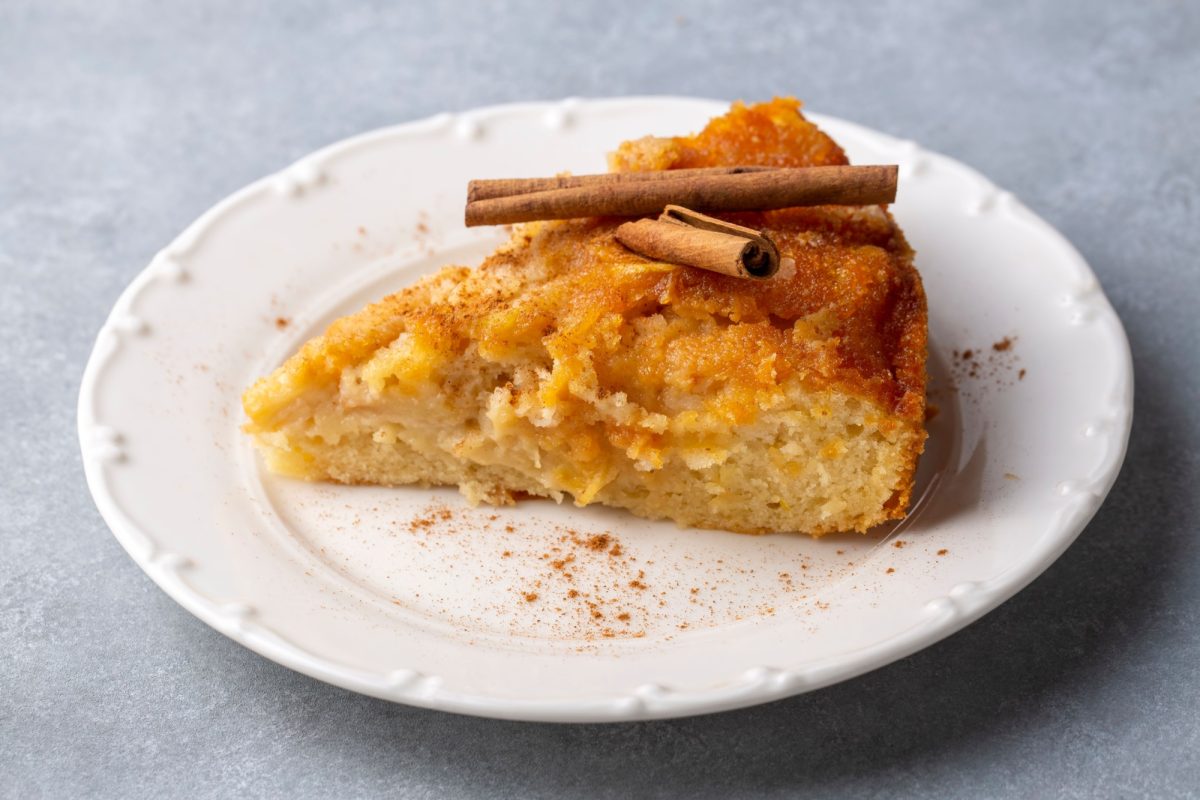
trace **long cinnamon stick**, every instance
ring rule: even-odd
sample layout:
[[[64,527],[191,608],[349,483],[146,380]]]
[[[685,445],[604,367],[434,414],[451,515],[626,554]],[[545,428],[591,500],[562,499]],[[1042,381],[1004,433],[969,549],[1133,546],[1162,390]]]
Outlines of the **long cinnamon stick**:
[[[702,211],[762,210],[811,205],[865,205],[891,202],[895,200],[897,167],[891,166],[848,166],[791,168],[720,175],[695,175],[646,181],[602,183],[478,200],[467,203],[465,217],[467,227],[473,226],[589,216],[637,216],[657,212],[672,202]]]
[[[724,175],[773,170],[777,167],[747,165],[741,166],[594,174],[590,175],[566,175],[543,178],[524,178],[471,180],[468,184],[468,202],[551,190],[619,183],[629,183],[662,180],[673,180],[704,175]]]

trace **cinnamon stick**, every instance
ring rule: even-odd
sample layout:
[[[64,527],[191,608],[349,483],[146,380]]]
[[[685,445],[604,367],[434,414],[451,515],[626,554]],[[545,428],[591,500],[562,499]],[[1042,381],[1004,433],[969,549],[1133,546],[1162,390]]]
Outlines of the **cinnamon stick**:
[[[730,174],[672,176],[654,180],[604,182],[470,201],[466,207],[465,219],[467,227],[483,225],[590,216],[638,216],[653,213],[673,203],[704,211],[764,210],[798,206],[823,205],[865,205],[891,202],[895,199],[897,167],[886,166],[786,168]]]
[[[668,180],[705,175],[717,175],[738,174],[779,169],[775,167],[746,165],[742,166],[595,174],[591,175],[564,175],[545,178],[522,178],[473,180],[468,183],[468,203],[481,200],[525,194],[542,191],[600,185],[605,184]]]
[[[633,251],[656,260],[693,266],[728,275],[746,278],[768,278],[778,270],[781,256],[774,242],[766,234],[671,204],[658,219],[645,219],[622,224],[615,232],[616,239]]]

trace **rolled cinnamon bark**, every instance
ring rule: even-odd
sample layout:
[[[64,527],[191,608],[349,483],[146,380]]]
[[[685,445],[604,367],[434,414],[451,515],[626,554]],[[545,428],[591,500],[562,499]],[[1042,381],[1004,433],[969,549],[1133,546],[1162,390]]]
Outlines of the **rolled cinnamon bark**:
[[[615,232],[616,239],[630,249],[646,257],[665,262],[692,266],[732,276],[746,278],[768,278],[778,270],[780,260],[778,250],[771,240],[758,232],[671,205],[659,219],[644,219],[623,224]]]
[[[848,166],[793,168],[714,175],[692,175],[654,180],[607,182],[471,201],[466,205],[465,225],[472,226],[591,216],[638,216],[653,213],[675,202],[696,210],[721,211],[761,210],[812,205],[864,205],[893,202],[895,198],[897,167],[892,166]]]

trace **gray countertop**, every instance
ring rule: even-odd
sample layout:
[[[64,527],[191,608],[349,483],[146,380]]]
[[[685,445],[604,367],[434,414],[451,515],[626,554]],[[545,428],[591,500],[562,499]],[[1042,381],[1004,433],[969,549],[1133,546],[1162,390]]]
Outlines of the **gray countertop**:
[[[0,425],[7,464],[0,474],[0,794],[9,797],[676,796],[1186,797],[1200,794],[1200,322],[1200,6],[1169,1],[1117,4],[1021,2],[838,4],[656,3],[520,3],[200,2],[6,0],[0,7],[0,367]],[[324,144],[369,129],[442,111],[515,100],[650,93],[753,99],[794,92],[812,108],[907,137],[976,166],[1064,232],[1088,258],[1128,329],[1137,371],[1137,405],[1128,460],[1110,497],[1078,542],[1032,586],[972,627],[908,659],[839,686],[757,708],[676,722],[558,727],[482,720],[392,705],[324,685],[256,656],[197,621],[153,585],[111,537],[85,489],[75,432],[77,385],[95,334],[122,287],[185,225],[224,195]]]

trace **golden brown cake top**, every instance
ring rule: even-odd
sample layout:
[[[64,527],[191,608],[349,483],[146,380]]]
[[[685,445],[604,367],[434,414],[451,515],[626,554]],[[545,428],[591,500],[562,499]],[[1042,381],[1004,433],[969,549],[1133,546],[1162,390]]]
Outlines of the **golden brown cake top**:
[[[703,130],[694,135],[664,138],[648,137],[623,143],[609,158],[612,171],[636,171],[746,165],[789,167],[846,165],[848,161],[841,147],[800,114],[801,103],[793,98],[776,98],[769,102],[748,105],[737,101],[725,115],[712,119]]]
[[[644,414],[674,414],[703,407],[732,422],[746,422],[778,400],[783,383],[795,378],[809,388],[836,388],[874,401],[900,417],[920,424],[924,406],[926,315],[923,292],[904,237],[883,207],[816,207],[718,216],[767,231],[795,264],[794,274],[759,282],[651,261],[622,248],[612,235],[620,220],[598,218],[529,224],[516,229],[511,241],[476,270],[452,267],[333,325],[280,371],[247,393],[247,409],[260,424],[312,381],[333,380],[345,366],[361,363],[405,334],[406,345],[388,362],[389,380],[401,387],[437,380],[442,365],[472,346],[488,361],[516,365],[534,363],[550,374],[537,390],[542,404],[570,414],[573,403],[621,394]],[[626,142],[610,157],[614,169],[639,170],[753,164],[788,166],[847,164],[843,150],[800,114],[797,100],[778,99],[750,106],[739,103],[695,136]],[[628,436],[646,436],[645,425],[631,419]],[[621,423],[612,423],[608,436],[623,445]]]

